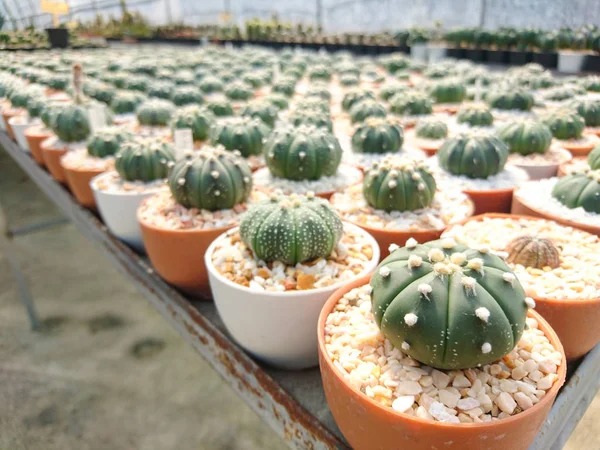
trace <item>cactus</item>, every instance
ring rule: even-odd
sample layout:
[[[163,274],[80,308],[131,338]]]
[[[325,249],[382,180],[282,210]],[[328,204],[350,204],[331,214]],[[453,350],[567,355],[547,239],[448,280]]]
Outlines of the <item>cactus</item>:
[[[381,87],[379,93],[379,98],[385,101],[389,101],[396,95],[401,95],[406,93],[408,89],[408,86],[403,84],[396,84],[390,83],[392,84],[387,84]]]
[[[348,91],[344,96],[342,102],[342,109],[345,111],[350,111],[352,107],[362,101],[367,100],[376,100],[375,94],[371,91],[360,88],[355,88]]]
[[[291,97],[295,94],[296,79],[292,77],[286,77],[283,77],[273,84],[271,91],[277,93],[283,94],[287,97]]]
[[[233,81],[225,90],[225,96],[231,100],[240,101],[247,100],[251,99],[254,95],[253,88],[246,83],[239,81]]]
[[[127,114],[134,113],[137,108],[146,98],[143,94],[137,92],[131,91],[120,91],[115,94],[112,100],[110,105],[112,110],[115,114]]]
[[[175,112],[171,124],[172,130],[187,128],[191,129],[194,141],[203,141],[209,138],[211,128],[216,124],[216,117],[209,109],[203,106],[193,105],[189,105],[179,109]]]
[[[245,160],[234,153],[226,150],[221,147],[211,147],[205,146],[199,151],[187,154],[174,165],[169,176],[168,184],[176,202],[187,208],[195,208],[213,211],[232,208],[248,199],[252,188],[252,178],[251,171]]]
[[[251,73],[246,73],[243,77],[243,81],[254,89],[262,87],[265,83],[266,80],[258,73],[253,73],[249,72]]]
[[[323,65],[314,65],[309,71],[308,75],[310,80],[313,81],[319,80],[328,81],[330,80],[332,75],[330,70],[327,66]]]
[[[390,99],[390,112],[401,115],[412,116],[428,115],[432,113],[433,109],[431,99],[423,93],[414,91],[403,94],[396,95]]]
[[[254,155],[258,155],[263,151],[265,139],[267,138],[271,131],[260,119],[249,117],[236,117],[219,120],[211,132],[211,144],[220,144],[228,150],[238,150],[242,156],[247,157]]]
[[[488,92],[486,96],[486,101],[491,108],[503,110],[511,110],[530,111],[534,104],[534,97],[530,92],[522,89],[511,87],[510,89]]]
[[[592,170],[595,170],[600,169],[600,144],[599,144],[594,147],[594,148],[588,155],[587,160],[588,164]]]
[[[124,88],[128,89],[128,90],[144,92],[147,90],[151,80],[148,76],[142,75],[129,75],[124,81]]]
[[[431,367],[447,370],[474,368],[497,361],[510,352],[520,340],[524,329],[528,307],[532,305],[532,301],[525,296],[525,291],[508,265],[498,256],[491,254],[485,247],[478,250],[457,243],[452,239],[444,239],[421,244],[411,239],[405,247],[397,249],[381,262],[371,279],[371,296],[374,319],[385,337],[396,347],[416,360]]]
[[[175,84],[173,82],[165,80],[160,81],[155,81],[149,85],[147,91],[147,95],[152,98],[159,98],[167,100],[171,99],[171,96],[175,88]]]
[[[146,126],[167,126],[169,123],[175,111],[175,106],[171,101],[154,98],[153,99],[149,99],[140,104],[136,110],[136,116],[139,123]]]
[[[456,119],[458,123],[466,123],[473,127],[484,127],[492,125],[493,121],[493,117],[490,109],[482,105],[471,105],[460,108],[456,115]]]
[[[148,139],[138,138],[132,141],[127,141],[123,143],[115,156],[115,169],[123,180],[149,182],[166,178],[168,175],[170,166],[175,160],[175,152],[173,148],[170,144],[154,139]]]
[[[273,105],[280,110],[288,109],[289,105],[289,99],[284,95],[280,93],[275,92],[268,95],[264,97],[264,100],[269,102]]]
[[[97,130],[91,137],[87,144],[87,150],[89,155],[95,157],[102,158],[115,155],[119,150],[121,145],[125,142],[133,139],[133,134],[118,127],[107,127]]]
[[[249,103],[242,109],[241,114],[242,117],[251,117],[259,119],[263,122],[268,126],[272,128],[274,126],[278,116],[278,109],[269,102],[262,100],[258,100]]]
[[[445,141],[437,153],[439,165],[448,172],[454,175],[462,175],[470,178],[485,179],[502,171],[507,161],[509,150],[508,146],[495,136],[489,133],[475,132],[461,134]]]
[[[200,89],[206,94],[223,91],[224,87],[223,82],[218,78],[209,74],[208,76],[204,77],[199,84]]]
[[[360,80],[359,76],[352,74],[346,73],[348,74],[345,74],[341,75],[339,81],[341,86],[356,86],[360,84]]]
[[[224,117],[233,116],[234,114],[233,108],[230,101],[224,97],[214,97],[207,100],[206,107],[212,111],[215,116],[220,117]]]
[[[324,176],[331,176],[335,174],[341,161],[342,149],[337,139],[327,130],[310,125],[295,126],[284,124],[276,128],[267,141],[264,148],[264,154],[267,165],[274,176],[291,180],[316,180]]]
[[[555,88],[547,90],[543,95],[543,99],[545,100],[558,102],[574,98],[578,93],[574,88],[566,86],[560,86]],[[583,93],[585,94],[585,89]]]
[[[591,170],[587,172],[579,172],[571,174],[559,179],[556,183],[552,191],[552,196],[562,204],[571,209],[582,207],[586,211],[597,214],[600,213],[600,170]]]
[[[589,76],[585,78],[582,80],[582,84],[587,91],[594,92],[600,92],[600,76],[595,75],[597,76]]]
[[[508,145],[511,153],[517,153],[523,155],[527,155],[536,153],[541,154],[545,153],[550,147],[552,140],[552,134],[549,128],[544,124],[536,120],[522,120],[509,122],[501,126],[498,132],[498,137]]]
[[[363,182],[363,195],[368,204],[377,209],[388,211],[410,211],[425,208],[431,205],[436,191],[436,183],[433,176],[425,164],[421,161],[414,161],[403,157],[391,156],[385,158],[381,161],[375,162],[365,174]]]
[[[551,240],[535,236],[526,235],[517,237],[509,242],[506,248],[508,255],[506,259],[508,263],[521,265],[525,267],[529,267],[539,269],[543,269],[546,267],[555,268],[559,267],[560,263],[559,252]]]
[[[350,110],[350,118],[352,123],[362,122],[371,117],[376,117],[385,118],[387,114],[385,107],[380,103],[373,100],[363,100],[353,105]]]
[[[429,90],[429,93],[436,103],[460,103],[465,99],[467,94],[465,85],[460,81],[453,79],[443,79],[432,84]]]
[[[581,138],[583,132],[585,127],[585,120],[577,112],[567,109],[562,109],[550,113],[541,120],[549,127],[554,138],[562,140],[577,139]]]
[[[331,93],[327,84],[315,83],[308,88],[305,95],[307,97],[316,97],[328,102],[331,100]]]
[[[333,123],[330,115],[321,111],[322,110],[311,108],[304,108],[306,109],[296,110],[290,115],[289,120],[294,126],[307,125],[313,125],[321,128],[325,128],[332,133],[333,127]]]
[[[199,105],[203,103],[204,99],[199,89],[193,86],[187,85],[182,85],[184,86],[179,86],[174,89],[171,95],[171,101],[177,106],[181,106],[193,104]]]
[[[436,140],[445,139],[448,135],[448,128],[445,122],[441,120],[437,119],[421,119],[416,123],[415,130],[415,134],[418,138],[423,139]]]
[[[343,234],[343,226],[342,221],[326,200],[316,197],[310,192],[306,197],[297,195],[287,196],[279,196],[275,195],[270,199],[257,204],[250,208],[244,216],[240,225],[240,238],[252,251],[256,259],[267,262],[280,261],[288,265],[292,266],[319,258],[326,258],[332,253]]]
[[[306,97],[296,103],[295,108],[296,110],[309,109],[318,109],[325,113],[330,114],[330,106],[328,101],[323,99],[319,97],[312,97]]]
[[[569,104],[569,108],[570,107],[577,111],[578,114],[583,117],[586,127],[600,127],[600,101],[596,100],[588,99],[584,99],[582,100],[575,100]]]
[[[404,139],[403,127],[395,120],[369,117],[362,123],[357,125],[351,140],[352,148],[355,152],[362,153],[388,153],[397,152],[401,149]]]

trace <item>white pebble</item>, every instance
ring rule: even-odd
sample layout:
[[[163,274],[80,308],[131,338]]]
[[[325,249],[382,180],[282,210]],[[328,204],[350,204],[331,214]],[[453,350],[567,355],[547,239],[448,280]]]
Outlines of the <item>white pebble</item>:
[[[423,390],[421,385],[416,381],[402,381],[398,386],[396,392],[400,395],[416,395],[420,394]]]
[[[431,374],[433,381],[434,386],[439,389],[443,389],[447,387],[448,386],[450,381],[450,377],[445,373],[438,370],[434,369]]]
[[[454,378],[454,379],[452,383],[452,386],[456,388],[466,388],[471,387],[471,383],[467,377],[461,373]]]
[[[407,411],[414,404],[415,398],[415,397],[411,395],[409,396],[401,396],[395,399],[392,403],[392,407],[395,411],[403,413]]]
[[[473,398],[466,398],[458,400],[457,406],[458,408],[459,409],[464,411],[473,409],[480,406],[480,402],[477,399]]]

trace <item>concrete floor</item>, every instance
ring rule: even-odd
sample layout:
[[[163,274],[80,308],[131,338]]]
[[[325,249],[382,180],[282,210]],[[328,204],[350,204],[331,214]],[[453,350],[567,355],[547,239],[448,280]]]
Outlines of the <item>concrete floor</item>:
[[[43,331],[31,333],[5,254],[0,252],[0,450],[281,450],[286,447],[194,351],[172,330],[145,300],[71,224],[15,238],[19,260],[29,282],[43,323]],[[0,200],[11,227],[19,227],[61,215],[3,151],[0,151]],[[600,449],[600,439],[594,427],[600,419],[600,397],[597,397],[566,446],[567,450]]]

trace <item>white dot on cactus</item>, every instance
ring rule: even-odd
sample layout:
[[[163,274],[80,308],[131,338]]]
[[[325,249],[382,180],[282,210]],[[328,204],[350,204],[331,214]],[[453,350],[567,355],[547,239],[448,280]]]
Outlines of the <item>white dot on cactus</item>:
[[[396,187],[397,185],[397,184],[396,180],[390,180],[388,184],[388,187],[392,189]]]
[[[425,296],[432,292],[433,289],[431,285],[424,283],[422,283],[418,285],[418,291]]]
[[[173,167],[175,164],[175,162],[171,161],[166,165],[170,168]]]
[[[219,190],[215,190],[214,193],[215,196],[220,196],[221,192]]]
[[[526,297],[525,300],[525,302],[528,308],[532,309],[535,308],[536,304],[534,299],[530,297]]]
[[[491,352],[492,348],[491,344],[486,342],[481,346],[481,350],[483,354],[487,354]]]
[[[418,319],[417,315],[413,313],[409,313],[404,316],[404,323],[410,327],[414,326],[417,323]]]
[[[415,248],[418,244],[418,243],[415,239],[411,237],[406,242],[406,247],[410,249]]]
[[[405,351],[407,351],[411,348],[410,344],[408,344],[405,340],[401,345],[401,349]]]
[[[384,266],[380,268],[379,273],[384,278],[389,276],[391,272],[391,271],[388,267]]]
[[[507,272],[503,274],[503,279],[504,281],[512,284],[516,279],[515,275],[513,273]]]
[[[437,248],[432,248],[428,253],[428,257],[430,261],[435,262],[440,262],[444,260],[445,259],[445,255],[443,251],[441,249]]]
[[[419,173],[415,172],[413,172],[412,176],[411,176],[414,181],[417,181],[421,179],[421,175]]]
[[[466,260],[466,256],[462,253],[453,253],[450,257],[451,264],[452,263],[460,266],[464,264]]]
[[[479,271],[483,268],[484,263],[483,259],[479,258],[474,258],[470,260],[469,259],[467,266],[469,268],[474,270]]]
[[[475,310],[475,315],[481,320],[486,323],[488,323],[489,315],[490,317],[490,312],[487,308],[483,307],[480,307]]]
[[[442,247],[445,249],[449,249],[453,248],[456,244],[456,241],[452,238],[446,238],[442,240]]]
[[[491,250],[489,246],[484,244],[484,245],[479,246],[478,251],[481,253],[486,254],[490,252]]]
[[[410,255],[409,259],[408,260],[409,267],[418,267],[420,266],[422,262],[422,258],[420,256],[416,255]]]
[[[183,186],[185,183],[185,178],[179,178],[177,181],[177,183],[181,186]]]
[[[299,152],[298,156],[299,156],[300,159],[304,159],[306,157],[306,153],[304,152]]]
[[[211,176],[215,179],[219,178],[219,174],[220,175],[218,171],[212,171],[211,174]]]
[[[391,170],[389,173],[389,174],[391,177],[395,177],[398,176],[398,171],[396,170]]]
[[[425,185],[422,183],[420,183],[417,185],[417,189],[420,191],[424,191],[425,189]]]
[[[442,262],[439,262],[434,264],[433,268],[434,272],[438,275],[448,275],[452,273],[453,272],[451,268],[446,264]]]
[[[248,177],[244,177],[243,180],[245,183],[249,183],[250,182],[250,178]]]
[[[397,244],[390,244],[388,248],[389,253],[392,253],[400,248]]]
[[[466,276],[461,278],[461,283],[465,288],[469,289],[473,289],[476,284],[476,280],[475,279],[471,277]]]

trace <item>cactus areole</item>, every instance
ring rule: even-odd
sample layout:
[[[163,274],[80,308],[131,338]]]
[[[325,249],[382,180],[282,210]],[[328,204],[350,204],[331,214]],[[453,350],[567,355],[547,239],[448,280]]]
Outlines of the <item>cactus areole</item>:
[[[343,226],[342,221],[326,200],[320,198],[309,192],[306,196],[295,195],[285,196],[273,195],[270,200],[263,201],[249,209],[242,220],[240,226],[240,235],[243,242],[253,251],[256,258],[265,262],[280,261],[291,266],[319,258],[325,258],[330,255],[343,235]]]
[[[168,183],[173,196],[178,203],[184,207],[202,209],[213,211],[232,208],[248,199],[252,188],[252,177],[250,168],[244,159],[236,152],[227,151],[222,147],[213,147],[205,146],[199,151],[192,153],[188,153],[174,165],[169,176]]]
[[[371,279],[372,293],[372,310],[377,324],[386,338],[395,346],[416,360],[431,367],[448,370],[472,368],[491,363],[505,356],[516,346],[523,332],[528,308],[533,305],[533,300],[526,298],[524,289],[503,259],[490,253],[487,248],[473,249],[457,243],[451,238],[420,244],[410,238],[405,247],[397,249],[381,262]]]

